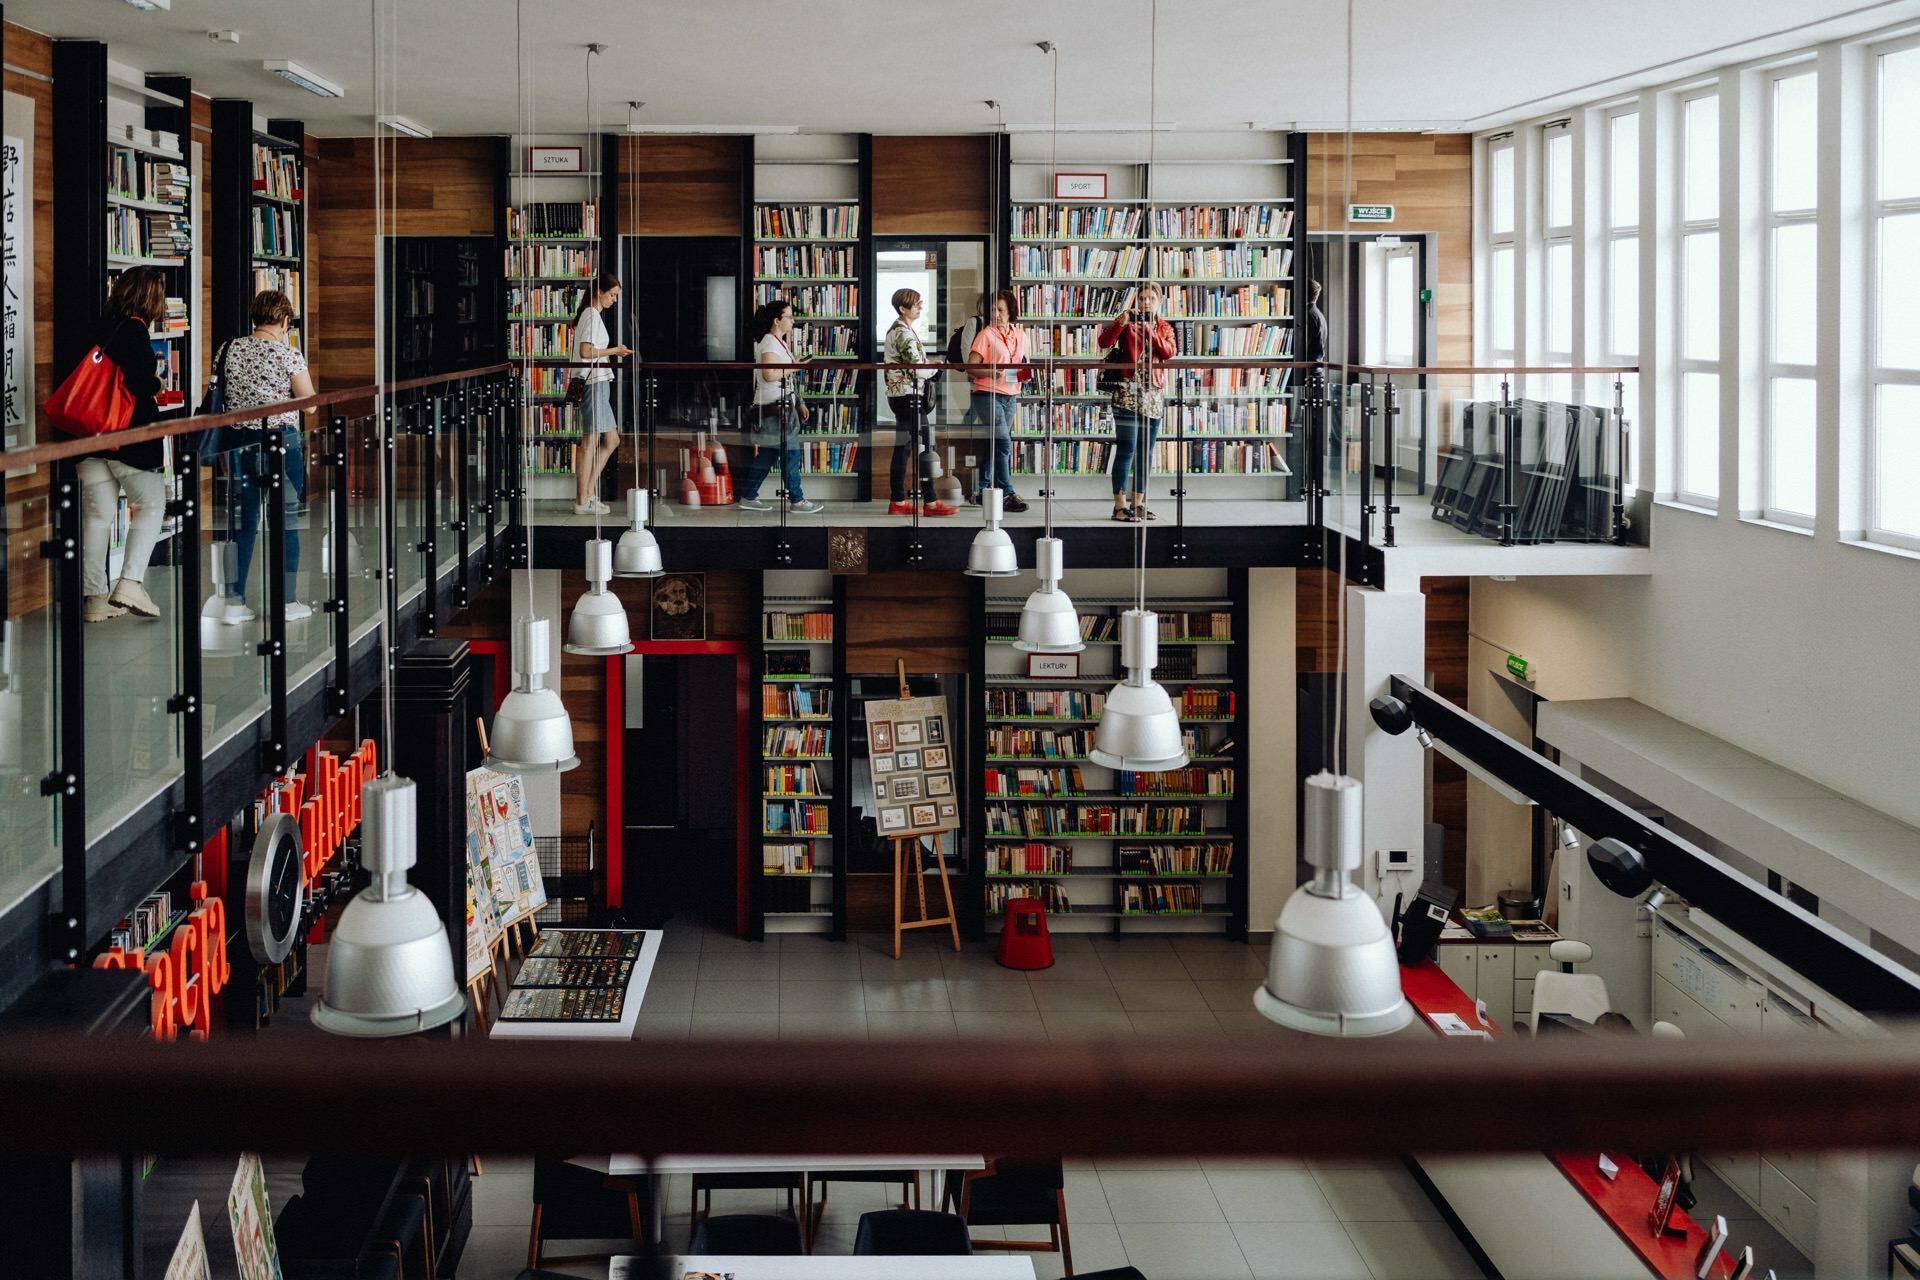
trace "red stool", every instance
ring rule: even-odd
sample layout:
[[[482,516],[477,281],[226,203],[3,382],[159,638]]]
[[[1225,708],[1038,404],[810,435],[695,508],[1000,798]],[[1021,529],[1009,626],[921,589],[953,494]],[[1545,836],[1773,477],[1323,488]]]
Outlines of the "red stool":
[[[998,961],[1002,966],[1020,970],[1036,970],[1051,967],[1054,962],[1045,909],[1040,900],[1030,897],[1008,899],[1004,908],[1005,919],[999,943]]]

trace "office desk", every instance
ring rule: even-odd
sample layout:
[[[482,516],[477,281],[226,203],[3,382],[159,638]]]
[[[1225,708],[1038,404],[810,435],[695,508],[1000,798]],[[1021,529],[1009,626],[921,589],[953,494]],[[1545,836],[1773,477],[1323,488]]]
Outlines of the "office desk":
[[[901,1280],[902,1276],[919,1280],[1034,1280],[1035,1272],[1029,1257],[1011,1255],[858,1257],[848,1256],[688,1256],[676,1258],[668,1275],[677,1280],[689,1272],[706,1271],[724,1275],[731,1273],[736,1280]],[[616,1255],[610,1265],[609,1280],[639,1280],[638,1259]]]
[[[1646,1223],[1659,1188],[1627,1154],[1611,1153],[1620,1171],[1612,1182],[1598,1174],[1596,1152],[1488,1156],[1417,1155],[1415,1163],[1499,1271],[1506,1276],[1579,1276],[1597,1280],[1643,1280],[1650,1274],[1666,1280],[1690,1280],[1709,1234],[1677,1207],[1670,1223],[1685,1232],[1653,1238]],[[1478,1025],[1473,1002],[1436,963],[1401,968],[1403,991],[1425,1025],[1437,1035],[1428,1017],[1453,1012],[1471,1026]],[[1723,1252],[1711,1274],[1723,1280],[1732,1274],[1732,1261]],[[1470,1053],[1477,1042],[1468,1041],[1461,1050]],[[1505,1034],[1497,1024],[1492,1030],[1496,1037]]]

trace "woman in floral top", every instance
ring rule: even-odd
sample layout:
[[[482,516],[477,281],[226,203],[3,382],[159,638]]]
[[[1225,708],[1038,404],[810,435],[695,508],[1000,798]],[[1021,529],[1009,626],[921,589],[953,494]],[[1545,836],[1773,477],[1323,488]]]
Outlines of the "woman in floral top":
[[[897,424],[890,469],[891,495],[889,514],[911,515],[915,506],[906,486],[910,455],[928,453],[934,448],[931,425],[926,414],[925,387],[936,371],[917,367],[927,364],[923,343],[912,326],[924,307],[920,292],[902,287],[891,296],[898,316],[885,339],[886,387],[889,404]],[[949,516],[956,514],[956,508],[935,500],[931,478],[923,465],[919,481],[924,515]]]

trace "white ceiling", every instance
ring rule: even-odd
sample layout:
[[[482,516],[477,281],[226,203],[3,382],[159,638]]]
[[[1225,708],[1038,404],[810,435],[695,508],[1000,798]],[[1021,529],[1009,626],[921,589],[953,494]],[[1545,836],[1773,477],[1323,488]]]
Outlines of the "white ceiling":
[[[1053,39],[1060,47],[1060,127],[1130,128],[1148,122],[1149,0],[600,0],[522,0],[539,132],[577,131],[588,123],[583,70],[589,40],[610,46],[594,68],[595,115],[603,127],[622,127],[627,99],[644,99],[649,123],[717,126],[789,122],[810,130],[895,133],[976,131],[993,123],[983,99],[1001,100],[1009,129],[1047,127],[1051,68],[1033,42]],[[1832,0],[1482,0],[1462,7],[1425,0],[1353,0],[1352,112],[1345,101],[1346,7],[1335,0],[1159,0],[1157,119],[1188,130],[1351,121],[1356,128],[1427,124],[1482,127],[1688,72],[1687,58],[1707,66],[1915,16],[1920,0],[1861,5]],[[112,59],[146,71],[184,72],[209,96],[251,97],[260,115],[302,118],[319,134],[369,133],[373,52],[371,0],[172,0],[171,12],[141,12],[120,0],[8,0],[7,19],[52,35],[106,39]],[[443,133],[507,133],[516,127],[515,0],[380,0],[391,31],[381,50],[397,73],[391,109]],[[291,58],[346,88],[344,100],[321,100],[261,70],[267,58]],[[209,29],[238,29],[240,45],[211,42]]]

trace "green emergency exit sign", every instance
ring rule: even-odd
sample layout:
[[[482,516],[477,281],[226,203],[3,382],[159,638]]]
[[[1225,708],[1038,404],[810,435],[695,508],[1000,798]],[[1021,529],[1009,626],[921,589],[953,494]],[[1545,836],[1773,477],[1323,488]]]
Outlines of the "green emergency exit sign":
[[[1390,204],[1350,204],[1348,221],[1356,223],[1393,223],[1395,214],[1395,207]]]
[[[1530,665],[1527,659],[1519,655],[1509,653],[1506,658],[1506,666],[1510,673],[1521,680],[1530,680]]]

